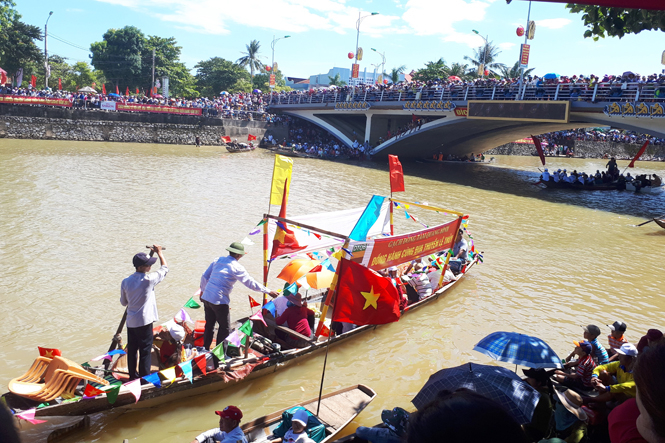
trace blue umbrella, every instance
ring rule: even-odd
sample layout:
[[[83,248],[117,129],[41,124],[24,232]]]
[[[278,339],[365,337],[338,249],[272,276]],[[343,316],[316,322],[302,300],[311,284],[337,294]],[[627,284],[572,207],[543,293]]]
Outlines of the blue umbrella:
[[[561,360],[548,344],[539,338],[513,332],[494,332],[481,340],[473,349],[489,356],[497,360],[533,368],[561,368]]]
[[[561,76],[555,73],[547,73],[549,74],[545,74],[543,78],[546,79],[556,79],[560,77]]]
[[[432,375],[420,391],[411,402],[420,410],[435,398],[438,393],[443,390],[454,391],[461,388],[466,388],[495,401],[503,407],[521,424],[529,423],[532,417],[540,396],[538,392],[514,373],[507,369],[500,367],[469,363],[457,367],[443,369]]]
[[[114,93],[108,93],[110,94],[106,94],[110,97],[121,97],[121,95]]]

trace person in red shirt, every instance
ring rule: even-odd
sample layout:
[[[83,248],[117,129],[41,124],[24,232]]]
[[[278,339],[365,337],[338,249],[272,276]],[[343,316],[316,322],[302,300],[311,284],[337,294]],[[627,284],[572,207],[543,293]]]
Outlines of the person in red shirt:
[[[570,371],[566,372],[559,370],[555,371],[554,379],[565,386],[575,389],[588,390],[594,389],[591,380],[593,371],[596,366],[592,356],[593,348],[590,342],[586,341],[574,342],[576,347],[574,353],[579,359],[567,363],[563,366]]]
[[[314,311],[308,309],[306,301],[303,303],[301,294],[299,293],[293,295],[287,295],[287,308],[276,320],[276,324],[281,325],[286,324],[288,328],[298,333],[307,337],[311,337],[312,335],[311,329],[308,320],[308,315],[314,315]]]

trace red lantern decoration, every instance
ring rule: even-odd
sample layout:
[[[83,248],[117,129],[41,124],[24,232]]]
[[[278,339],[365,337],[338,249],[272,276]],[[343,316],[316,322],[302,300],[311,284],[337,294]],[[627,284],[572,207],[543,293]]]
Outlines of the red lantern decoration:
[[[354,53],[350,52],[349,51],[348,55],[347,55],[349,59],[353,59],[354,57]]]
[[[489,70],[485,70],[484,72],[484,76],[489,76]]]
[[[269,66],[265,66],[265,70],[269,72],[270,70],[271,72],[271,67]]]
[[[516,33],[518,37],[524,36],[525,32],[525,30],[523,26],[519,26],[516,30]]]
[[[384,84],[388,84],[388,80],[386,79],[383,80]]]

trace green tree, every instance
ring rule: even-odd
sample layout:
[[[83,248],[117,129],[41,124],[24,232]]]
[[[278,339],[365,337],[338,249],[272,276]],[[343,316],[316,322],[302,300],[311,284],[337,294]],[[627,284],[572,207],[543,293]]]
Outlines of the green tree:
[[[498,47],[493,45],[491,41],[486,43],[474,50],[474,58],[467,56],[463,59],[470,61],[472,65],[476,67],[476,71],[479,66],[483,64],[486,70],[489,70],[491,76],[496,76],[498,70],[502,69],[505,65],[501,63],[497,63],[496,60],[501,51],[498,50]]]
[[[179,96],[194,97],[198,96],[195,86],[196,81],[184,64],[180,62],[181,48],[174,37],[164,38],[157,36],[150,36],[144,40],[141,58],[142,58],[141,82],[137,84],[127,84],[130,88],[136,86],[146,89],[151,88],[152,76],[152,51],[155,50],[155,78],[158,79],[165,76],[169,78],[169,87],[171,96]]]
[[[282,73],[279,69],[275,70],[267,71],[263,66],[260,72],[252,78],[252,83],[254,88],[259,89],[265,92],[266,91],[270,90],[269,84],[269,80],[270,74],[275,74],[275,91],[278,88],[286,88],[286,82],[284,77]]]
[[[500,68],[500,73],[503,78],[518,78],[521,74],[521,70],[520,66],[519,61],[516,61],[514,65],[509,70],[507,66]],[[536,68],[529,68],[524,71],[524,75],[527,76]]]
[[[420,81],[426,81],[444,78],[448,76],[446,72],[447,67],[444,59],[440,58],[439,60],[435,61],[431,61],[426,63],[424,68],[418,69],[413,76],[414,79]]]
[[[401,66],[392,68],[390,74],[386,75],[392,81],[393,84],[399,83],[400,75],[404,73],[406,69],[406,68],[405,64]],[[384,72],[384,79],[386,76]]]
[[[108,81],[115,85],[142,85],[143,63],[143,54],[146,38],[140,30],[133,26],[127,26],[121,29],[109,29],[103,36],[103,41],[91,43],[92,58],[91,63],[97,70],[102,72]],[[151,60],[146,62],[151,66]]]
[[[4,28],[5,26],[9,26],[13,21],[18,19],[21,17],[18,13],[14,8],[16,4],[11,0],[0,0],[0,28]]]
[[[242,79],[237,80],[234,84],[227,88],[227,92],[233,93],[246,92],[252,92],[253,88],[253,84],[249,79],[245,78],[240,78]]]
[[[260,48],[260,44],[257,40],[253,40],[246,46],[247,52],[243,52],[244,56],[238,59],[236,63],[243,67],[249,67],[251,77],[254,78],[254,72],[261,69],[263,65],[258,59],[258,55]]]
[[[445,72],[447,77],[456,76],[463,80],[468,80],[468,65],[460,63],[454,63],[450,66],[445,68]]]
[[[330,86],[344,86],[348,84],[345,81],[341,80],[341,76],[338,72],[334,77],[328,76]]]
[[[27,75],[43,73],[43,54],[33,40],[41,40],[42,36],[40,28],[25,23],[20,20],[20,15],[16,13],[5,16],[4,20],[10,20],[0,28],[0,66],[7,71],[8,76],[13,76],[19,68],[24,68],[24,78]]]
[[[93,83],[98,84],[103,83],[104,79],[100,79],[95,71],[91,69],[90,65],[84,62],[76,62],[72,67],[72,75],[63,84],[63,88],[70,91],[74,91],[85,86],[92,86]],[[97,87],[101,89],[101,85]]]
[[[602,7],[591,5],[567,4],[566,8],[570,9],[570,13],[582,13],[582,19],[587,28],[584,34],[585,38],[592,37],[595,41],[606,36],[622,38],[626,34],[636,34],[646,30],[658,30],[665,31],[665,11],[653,11],[641,9],[627,9]]]
[[[250,90],[252,86],[248,72],[239,65],[219,57],[215,57],[195,64],[196,73],[195,77],[197,82],[198,88],[201,95],[209,97],[216,96],[223,90],[229,91],[239,80],[248,80]]]

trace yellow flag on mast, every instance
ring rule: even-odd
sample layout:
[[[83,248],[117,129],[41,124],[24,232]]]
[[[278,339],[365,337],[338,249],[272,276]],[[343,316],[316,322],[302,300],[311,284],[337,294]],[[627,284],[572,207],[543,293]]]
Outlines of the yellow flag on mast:
[[[286,195],[288,197],[290,186],[293,163],[291,158],[279,155],[275,155],[275,159],[270,198],[270,205],[281,205],[283,197]],[[286,183],[286,193],[284,189]]]

